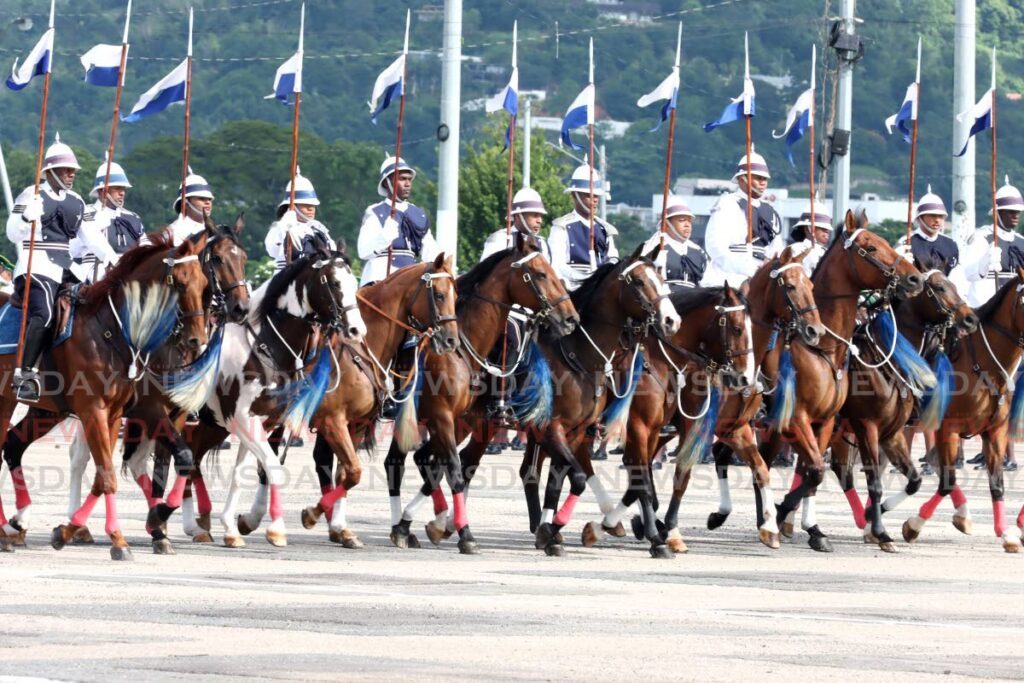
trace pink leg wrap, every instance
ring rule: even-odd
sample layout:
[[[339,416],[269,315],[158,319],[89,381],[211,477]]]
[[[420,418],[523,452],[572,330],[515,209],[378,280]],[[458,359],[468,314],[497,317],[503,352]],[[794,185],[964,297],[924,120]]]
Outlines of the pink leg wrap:
[[[433,502],[435,516],[449,508],[443,491],[439,485],[433,490],[431,495]]]
[[[338,487],[324,493],[319,501],[319,505],[322,510],[332,510],[336,502],[341,498],[347,495],[347,491],[344,486],[338,486]]]
[[[1024,506],[1022,506],[1021,510],[1017,518],[1017,526],[1022,529],[1024,529]],[[2,510],[2,506],[0,506],[0,518],[3,515]]]
[[[279,487],[276,485],[269,485],[270,492],[269,509],[272,520],[276,520],[282,517],[283,513],[283,506],[280,497]]]
[[[456,530],[460,530],[468,525],[468,517],[465,506],[465,499],[464,492],[461,492],[453,494],[454,520]]]
[[[143,473],[136,478],[136,482],[146,498],[150,508],[153,507],[152,486],[152,481],[148,474]]]
[[[120,531],[120,527],[117,514],[115,493],[110,493],[105,495],[106,522],[105,526],[105,530],[108,536]]]
[[[919,516],[923,519],[927,520],[931,518],[937,508],[944,498],[943,494],[936,493],[925,503],[921,507],[919,511]]]
[[[86,498],[81,507],[75,512],[70,521],[72,525],[78,527],[85,526],[92,511],[98,500],[96,495],[89,493]]]
[[[4,513],[2,499],[0,499],[0,526],[7,524],[8,521]],[[1022,510],[1022,514],[1024,514],[1024,510]]]
[[[992,502],[993,510],[993,516],[995,535],[1001,538],[1007,527],[1004,502],[1003,500],[997,500]]]
[[[198,511],[200,515],[210,514],[212,510],[212,504],[206,487],[204,478],[196,472],[193,476],[192,482]]]
[[[554,518],[554,523],[560,526],[565,526],[571,519],[575,506],[579,499],[577,495],[570,493],[560,509],[558,511]]]
[[[854,487],[844,492],[847,498],[856,524],[859,529],[864,529],[866,525],[865,508],[865,504],[862,504],[858,494]]]
[[[11,471],[11,477],[15,492],[17,510],[23,509],[31,505],[31,498],[27,486],[25,482],[23,468],[19,467]]]
[[[323,511],[327,521],[330,523],[333,515],[333,506],[328,508],[321,508]],[[330,492],[334,488],[330,485],[325,485],[321,487],[321,491],[322,495]]]
[[[793,479],[791,484],[790,491],[796,490],[802,483],[802,475],[798,473],[794,473]]]
[[[959,507],[967,503],[967,499],[959,485],[955,485],[950,495],[954,507]]]
[[[175,509],[180,508],[186,485],[188,481],[188,477],[184,476],[177,476],[171,492],[167,498],[166,503],[170,508]]]

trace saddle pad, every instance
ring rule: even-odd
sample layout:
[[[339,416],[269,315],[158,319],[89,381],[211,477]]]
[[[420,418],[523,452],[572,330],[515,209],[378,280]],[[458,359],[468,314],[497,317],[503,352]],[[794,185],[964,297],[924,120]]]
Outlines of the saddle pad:
[[[0,307],[0,355],[15,354],[17,351],[22,313],[21,307],[13,307],[9,302]],[[58,330],[51,347],[57,346],[70,338],[73,327],[75,310],[73,306],[64,329]]]

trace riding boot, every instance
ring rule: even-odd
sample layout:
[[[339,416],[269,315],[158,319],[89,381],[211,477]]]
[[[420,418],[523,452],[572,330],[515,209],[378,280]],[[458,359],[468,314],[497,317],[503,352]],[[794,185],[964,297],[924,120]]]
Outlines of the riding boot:
[[[41,390],[41,386],[36,365],[42,352],[48,329],[41,320],[31,318],[27,322],[25,332],[22,368],[15,370],[14,385],[17,399],[22,402],[35,403],[39,401]]]

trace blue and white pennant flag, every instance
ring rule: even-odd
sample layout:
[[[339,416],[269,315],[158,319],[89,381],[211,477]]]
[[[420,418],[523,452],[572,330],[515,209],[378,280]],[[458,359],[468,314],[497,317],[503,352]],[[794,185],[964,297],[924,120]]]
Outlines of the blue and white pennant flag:
[[[409,31],[411,11],[407,10],[407,16],[403,52],[395,61],[379,74],[375,81],[371,97],[368,105],[371,112],[371,122],[376,125],[378,115],[387,108],[396,96],[401,97],[404,92],[405,73],[409,39]]]
[[[672,72],[654,90],[640,98],[637,102],[637,106],[643,108],[657,101],[666,100],[661,109],[660,122],[649,132],[656,132],[669,117],[671,112],[677,108],[677,99],[680,81],[681,36],[682,26],[680,22],[677,38],[676,60]]]
[[[745,33],[745,72],[743,90],[741,94],[730,102],[717,120],[708,123],[703,126],[705,132],[711,132],[718,127],[741,120],[748,116],[752,118],[755,114],[755,93],[753,83],[749,74],[749,52],[747,48],[747,37]]]
[[[19,66],[17,57],[14,62],[11,75],[6,81],[6,85],[9,89],[17,91],[26,87],[34,77],[50,73],[53,52],[54,32],[52,25],[52,12],[51,14],[51,25]]]
[[[485,107],[486,113],[492,113],[503,110],[507,111],[513,119],[518,115],[518,102],[519,76],[517,62],[517,22],[514,21],[513,36],[512,71],[508,84],[499,92],[487,100]],[[503,151],[509,147],[511,140],[511,127],[515,124],[512,120],[506,130]]]
[[[787,159],[795,166],[792,154],[792,146],[800,139],[813,124],[813,108],[815,89],[812,87],[801,94],[788,112],[785,130],[780,134],[772,134],[775,139],[785,138]]]
[[[173,70],[142,95],[127,116],[122,117],[123,122],[135,122],[152,115],[163,111],[173,103],[184,102],[186,95],[186,88],[188,60],[187,57]]]
[[[918,97],[921,74],[921,50],[922,42],[919,36],[917,62],[917,69],[915,81],[908,87],[903,101],[897,113],[887,118],[885,124],[889,134],[893,133],[894,126],[902,132],[904,140],[908,144],[912,142],[912,123],[918,119]]]
[[[561,128],[561,139],[563,143],[576,150],[584,150],[582,146],[575,144],[570,137],[570,131],[579,127],[593,125],[595,121],[595,96],[596,90],[594,84],[593,41],[591,37],[589,48],[590,59],[589,66],[589,83],[571,103],[564,116]]]
[[[122,45],[98,44],[81,56],[80,60],[86,71],[84,81],[92,85],[116,87],[120,80],[120,66]]]
[[[293,94],[300,94],[302,90],[303,53],[305,4],[303,3],[300,10],[300,30],[298,48],[297,52],[280,66],[275,73],[274,86],[274,91],[271,95],[265,96],[265,100],[275,98],[285,105],[289,104],[289,96]]]
[[[996,82],[995,61],[995,47],[992,51],[992,64],[991,87],[971,109],[957,114],[956,120],[961,123],[972,121],[971,128],[960,152],[953,156],[961,157],[965,154],[971,138],[983,131],[993,128],[992,113],[993,102],[995,95]]]

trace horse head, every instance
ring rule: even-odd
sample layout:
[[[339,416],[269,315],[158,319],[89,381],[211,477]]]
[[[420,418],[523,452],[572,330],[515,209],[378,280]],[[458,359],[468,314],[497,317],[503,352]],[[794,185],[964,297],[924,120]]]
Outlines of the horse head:
[[[328,256],[332,263],[330,273],[336,287],[336,294],[341,297],[337,305],[333,326],[341,330],[345,337],[351,341],[361,341],[367,333],[367,329],[359,308],[356,295],[358,288],[358,280],[352,271],[350,262],[345,252],[345,244],[341,243],[338,250]]]
[[[940,269],[934,267],[932,263],[926,262],[921,264],[924,269],[924,296],[914,298],[906,303],[918,324],[932,326],[942,326],[947,329],[955,327],[961,336],[972,333],[976,330],[979,323],[978,316],[962,298],[957,291],[955,286],[949,281]]]
[[[579,317],[569,295],[536,240],[517,232],[506,275],[508,283],[509,301],[535,311],[538,318],[545,322],[560,336],[569,335],[579,323]]]
[[[640,245],[630,257],[617,266],[618,274],[616,281],[622,284],[618,289],[617,298],[620,306],[627,316],[635,319],[648,321],[657,325],[666,337],[671,337],[678,331],[681,321],[679,316],[669,298],[669,288],[653,263],[661,247],[657,245],[647,254],[643,253],[644,245]]]
[[[753,355],[753,340],[750,314],[747,302],[743,296],[726,281],[723,288],[723,301],[715,307],[718,333],[717,345],[719,357],[723,359],[727,372],[722,375],[727,386],[738,388],[753,386],[755,379],[755,363]]]
[[[847,276],[851,285],[860,289],[871,289],[882,290],[904,299],[916,296],[924,290],[924,279],[916,267],[909,261],[903,258],[882,238],[868,229],[868,217],[862,208],[855,214],[851,211],[847,212],[842,231],[836,236],[847,256]],[[822,277],[829,277],[832,272],[825,272]]]
[[[797,250],[790,244],[778,256],[762,265],[750,280],[749,296],[752,302],[763,302],[762,322],[784,320],[795,328],[804,342],[810,346],[817,346],[825,335],[825,328],[821,321],[813,293],[813,284],[804,269],[803,262],[811,250]]]
[[[215,224],[207,213],[205,217],[208,239],[201,258],[204,272],[209,282],[209,288],[214,300],[223,298],[223,310],[226,317],[231,322],[240,323],[244,321],[250,308],[250,288],[245,276],[247,254],[240,241],[240,235],[245,225],[244,213],[239,213],[233,226]]]
[[[452,257],[447,257],[441,251],[433,262],[426,264],[426,269],[415,269],[410,272],[421,272],[418,285],[396,290],[409,296],[407,306],[409,321],[421,332],[430,332],[430,341],[434,352],[440,354],[452,352],[458,349],[460,344],[455,307],[456,291]]]

